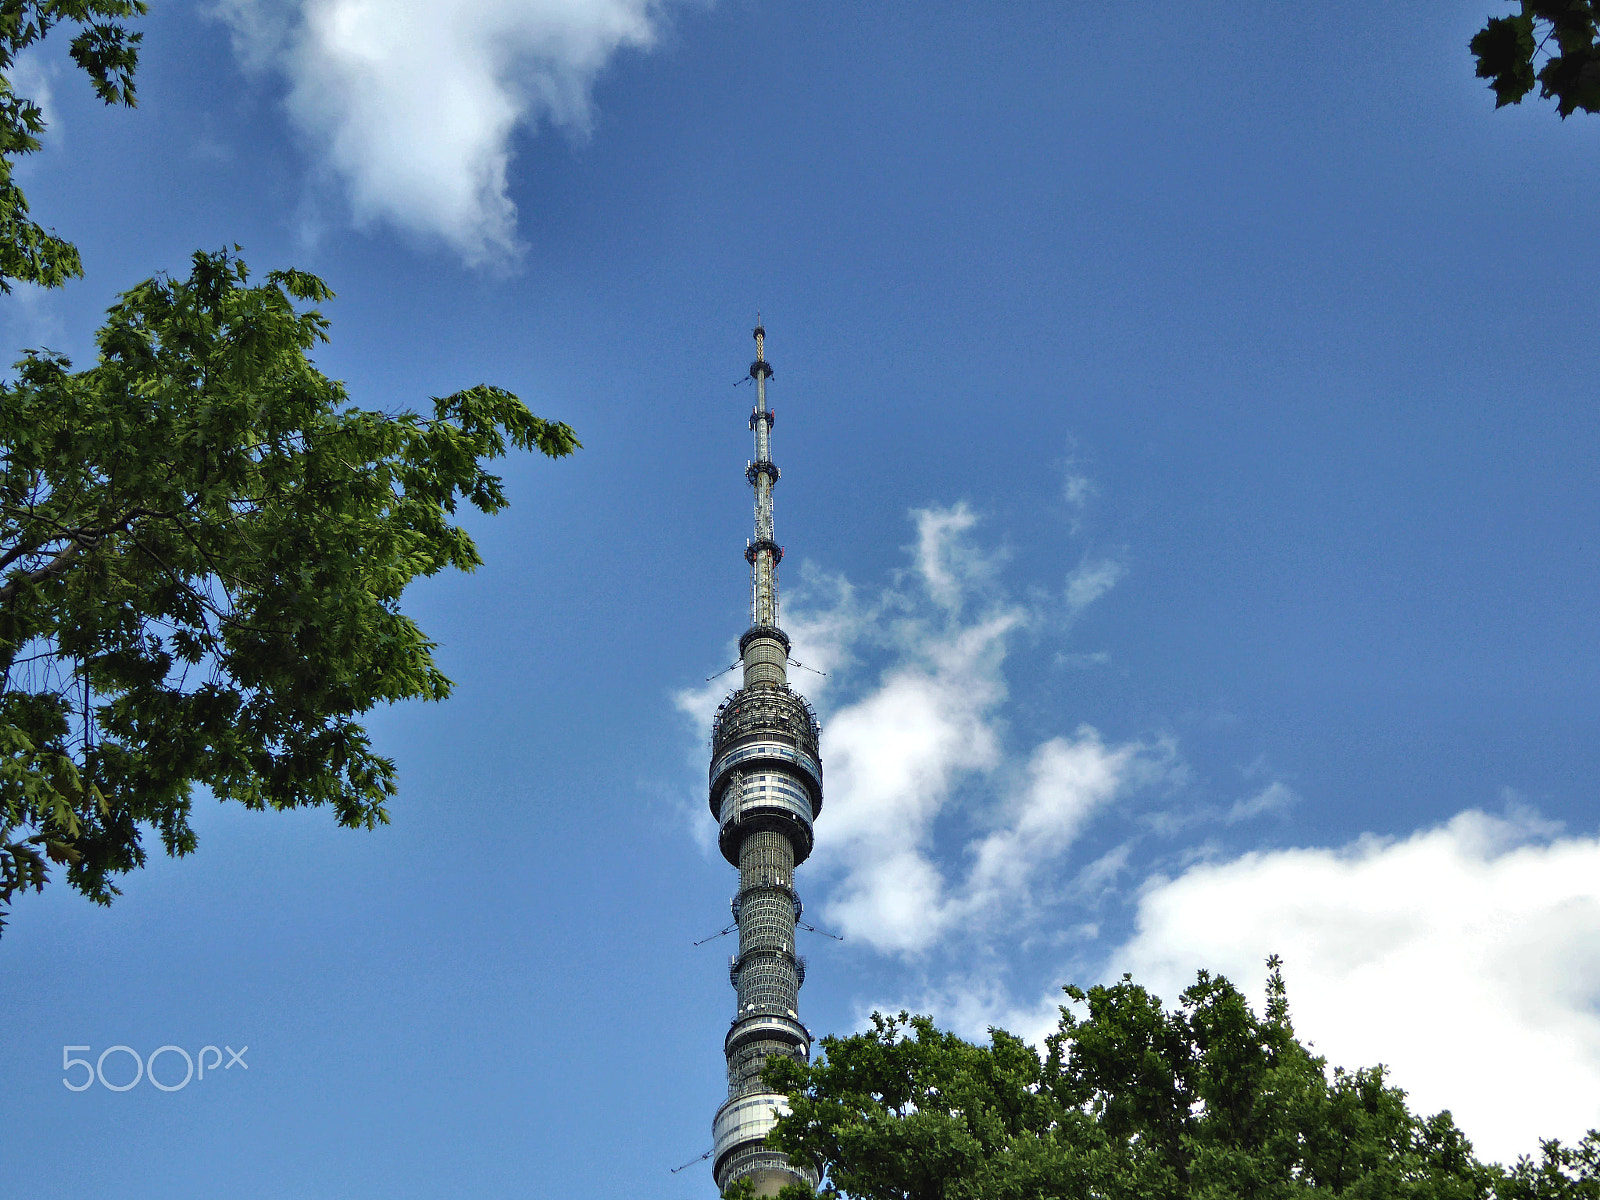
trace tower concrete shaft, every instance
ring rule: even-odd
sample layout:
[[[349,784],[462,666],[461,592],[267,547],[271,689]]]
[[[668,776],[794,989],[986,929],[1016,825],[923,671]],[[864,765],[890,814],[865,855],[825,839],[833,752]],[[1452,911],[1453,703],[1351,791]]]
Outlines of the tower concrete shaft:
[[[802,910],[793,872],[811,853],[813,822],[823,806],[818,722],[810,704],[787,684],[789,640],[779,626],[777,567],[783,553],[773,537],[772,492],[780,474],[770,455],[773,415],[766,397],[772,369],[765,359],[764,328],[755,328],[756,357],[749,370],[756,384],[756,401],[749,422],[755,436],[755,457],[745,472],[755,494],[754,534],[745,551],[751,570],[751,625],[739,641],[744,684],[720,705],[713,723],[709,799],[724,857],[739,870],[739,886],[731,904],[739,935],[738,953],[730,960],[730,980],[736,992],[736,1012],[725,1040],[729,1096],[714,1116],[714,1173],[719,1190],[747,1176],[761,1195],[774,1195],[785,1183],[818,1181],[811,1165],[794,1163],[763,1144],[779,1113],[787,1110],[785,1096],[768,1091],[759,1077],[768,1058],[777,1053],[808,1062],[811,1038],[796,1011],[807,964],[796,952],[795,931]]]

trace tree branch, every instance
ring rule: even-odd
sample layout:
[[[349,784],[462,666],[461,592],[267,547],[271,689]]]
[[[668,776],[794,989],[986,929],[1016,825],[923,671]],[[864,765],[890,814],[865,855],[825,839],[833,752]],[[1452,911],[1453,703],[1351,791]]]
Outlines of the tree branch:
[[[0,605],[8,603],[25,587],[46,581],[64,573],[85,550],[93,550],[106,538],[117,533],[128,532],[137,521],[145,517],[172,519],[193,508],[198,501],[198,496],[180,511],[166,511],[137,507],[131,508],[113,524],[95,528],[70,528],[57,524],[58,538],[68,539],[71,543],[60,551],[44,566],[8,581],[0,587]]]
[[[26,586],[32,586],[64,573],[82,552],[83,543],[75,541],[56,554],[45,566],[9,580],[0,587],[0,605],[7,604]]]

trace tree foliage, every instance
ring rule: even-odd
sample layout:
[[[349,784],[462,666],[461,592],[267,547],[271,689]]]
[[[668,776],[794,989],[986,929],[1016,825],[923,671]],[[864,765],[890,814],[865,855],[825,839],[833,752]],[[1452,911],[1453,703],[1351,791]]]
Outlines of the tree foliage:
[[[98,362],[82,371],[52,352],[27,352],[0,394],[0,919],[19,891],[43,888],[54,860],[77,890],[104,904],[118,891],[112,878],[145,862],[144,835],[153,831],[172,855],[195,848],[188,815],[196,786],[257,809],[331,805],[341,825],[370,827],[388,819],[384,803],[395,791],[394,763],[374,752],[358,717],[384,701],[444,698],[451,686],[431,657],[433,645],[397,605],[409,581],[451,567],[469,571],[480,561],[471,540],[451,519],[460,500],[488,513],[506,505],[500,480],[482,466],[513,447],[563,457],[579,445],[568,425],[536,418],[513,394],[483,385],[434,401],[431,416],[358,410],[309,357],[328,325],[312,305],[332,296],[323,281],[298,271],[276,271],[252,287],[244,263],[228,253],[198,254],[188,279],[152,278],[122,295],[98,336]],[[17,57],[61,24],[77,26],[68,51],[104,103],[132,106],[140,37],[124,23],[146,12],[144,0],[0,0],[0,291],[16,280],[52,287],[83,272],[77,247],[35,223],[12,174],[16,157],[39,150],[45,120],[37,103],[12,89]]]
[[[85,72],[97,96],[108,105],[135,106],[134,78],[142,34],[128,30],[122,21],[146,13],[144,0],[0,0],[0,291],[9,292],[14,279],[51,287],[84,273],[77,247],[33,221],[25,195],[14,180],[14,159],[39,150],[45,126],[42,111],[34,100],[16,94],[11,83],[17,56],[62,24],[78,26],[68,46],[73,61]]]
[[[1554,99],[1563,119],[1575,111],[1600,112],[1600,45],[1597,41],[1599,13],[1595,0],[1519,0],[1519,11],[1512,15],[1490,18],[1469,44],[1477,63],[1476,75],[1489,80],[1498,106],[1520,102],[1538,85],[1542,99]]]
[[[1202,972],[1172,1010],[1127,977],[1112,986],[1066,989],[1075,1007],[1065,1007],[1043,1055],[1003,1030],[992,1030],[988,1046],[971,1044],[916,1016],[874,1017],[870,1032],[820,1042],[825,1056],[810,1066],[775,1056],[765,1069],[768,1085],[788,1094],[792,1113],[781,1118],[769,1141],[797,1161],[816,1161],[827,1174],[825,1195],[874,1200],[1220,1200],[1336,1196],[1370,1200],[1600,1200],[1600,1134],[1592,1133],[1576,1149],[1545,1142],[1538,1160],[1525,1159],[1510,1170],[1480,1162],[1447,1111],[1425,1119],[1412,1113],[1381,1067],[1333,1072],[1295,1037],[1277,960],[1273,959],[1265,1015],[1261,1017],[1226,979]]]
[[[144,862],[141,830],[154,830],[169,854],[194,849],[188,814],[195,786],[256,809],[331,804],[340,825],[369,827],[387,820],[384,802],[395,790],[393,762],[375,753],[356,717],[382,702],[444,698],[451,686],[431,658],[432,643],[397,606],[409,581],[451,567],[470,571],[480,560],[469,536],[451,520],[459,500],[490,513],[507,504],[500,480],[482,465],[514,447],[561,457],[579,445],[567,425],[537,418],[512,394],[482,385],[434,401],[432,415],[362,411],[309,358],[328,324],[311,305],[332,295],[317,277],[276,271],[254,286],[236,256],[197,253],[188,279],[152,278],[121,296],[98,335],[99,361],[82,371],[52,352],[26,353],[14,382],[0,386],[0,611],[0,904],[46,880],[48,858],[66,864],[71,885],[101,903],[117,892],[111,878]]]

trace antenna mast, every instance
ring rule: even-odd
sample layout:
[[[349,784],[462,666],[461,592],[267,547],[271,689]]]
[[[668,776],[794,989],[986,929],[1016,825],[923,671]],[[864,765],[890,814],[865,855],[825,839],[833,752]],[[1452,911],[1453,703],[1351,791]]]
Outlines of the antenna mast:
[[[773,514],[773,488],[780,475],[770,456],[771,433],[775,417],[767,403],[767,381],[773,373],[764,356],[765,331],[759,322],[754,330],[756,357],[750,368],[750,376],[756,380],[757,398],[749,421],[755,436],[755,460],[747,465],[747,478],[755,492],[754,536],[747,544],[746,557],[752,568],[752,625],[776,628],[779,624],[777,567],[784,552],[774,539]]]

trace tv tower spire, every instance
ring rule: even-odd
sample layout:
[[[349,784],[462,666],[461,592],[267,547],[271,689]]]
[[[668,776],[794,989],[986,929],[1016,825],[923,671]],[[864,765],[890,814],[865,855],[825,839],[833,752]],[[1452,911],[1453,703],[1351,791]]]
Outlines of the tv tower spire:
[[[737,993],[736,1012],[725,1040],[729,1090],[714,1119],[713,1171],[719,1190],[748,1177],[760,1196],[772,1196],[790,1182],[816,1186],[818,1176],[809,1164],[796,1164],[763,1144],[779,1113],[788,1111],[785,1096],[768,1091],[760,1076],[768,1057],[781,1054],[808,1062],[811,1037],[797,1015],[798,990],[805,978],[805,959],[796,954],[795,931],[803,907],[794,885],[794,869],[812,852],[814,819],[823,805],[818,721],[808,701],[787,686],[789,639],[780,628],[777,566],[784,553],[773,537],[773,487],[781,475],[769,455],[774,415],[767,402],[767,383],[774,372],[765,359],[765,331],[757,319],[755,360],[749,370],[756,384],[756,400],[749,422],[755,438],[755,457],[745,471],[755,496],[754,534],[744,551],[752,573],[751,625],[739,641],[744,684],[724,701],[712,723],[709,801],[724,858],[739,870],[739,888],[731,903],[739,935],[738,953],[730,960],[730,980]]]

